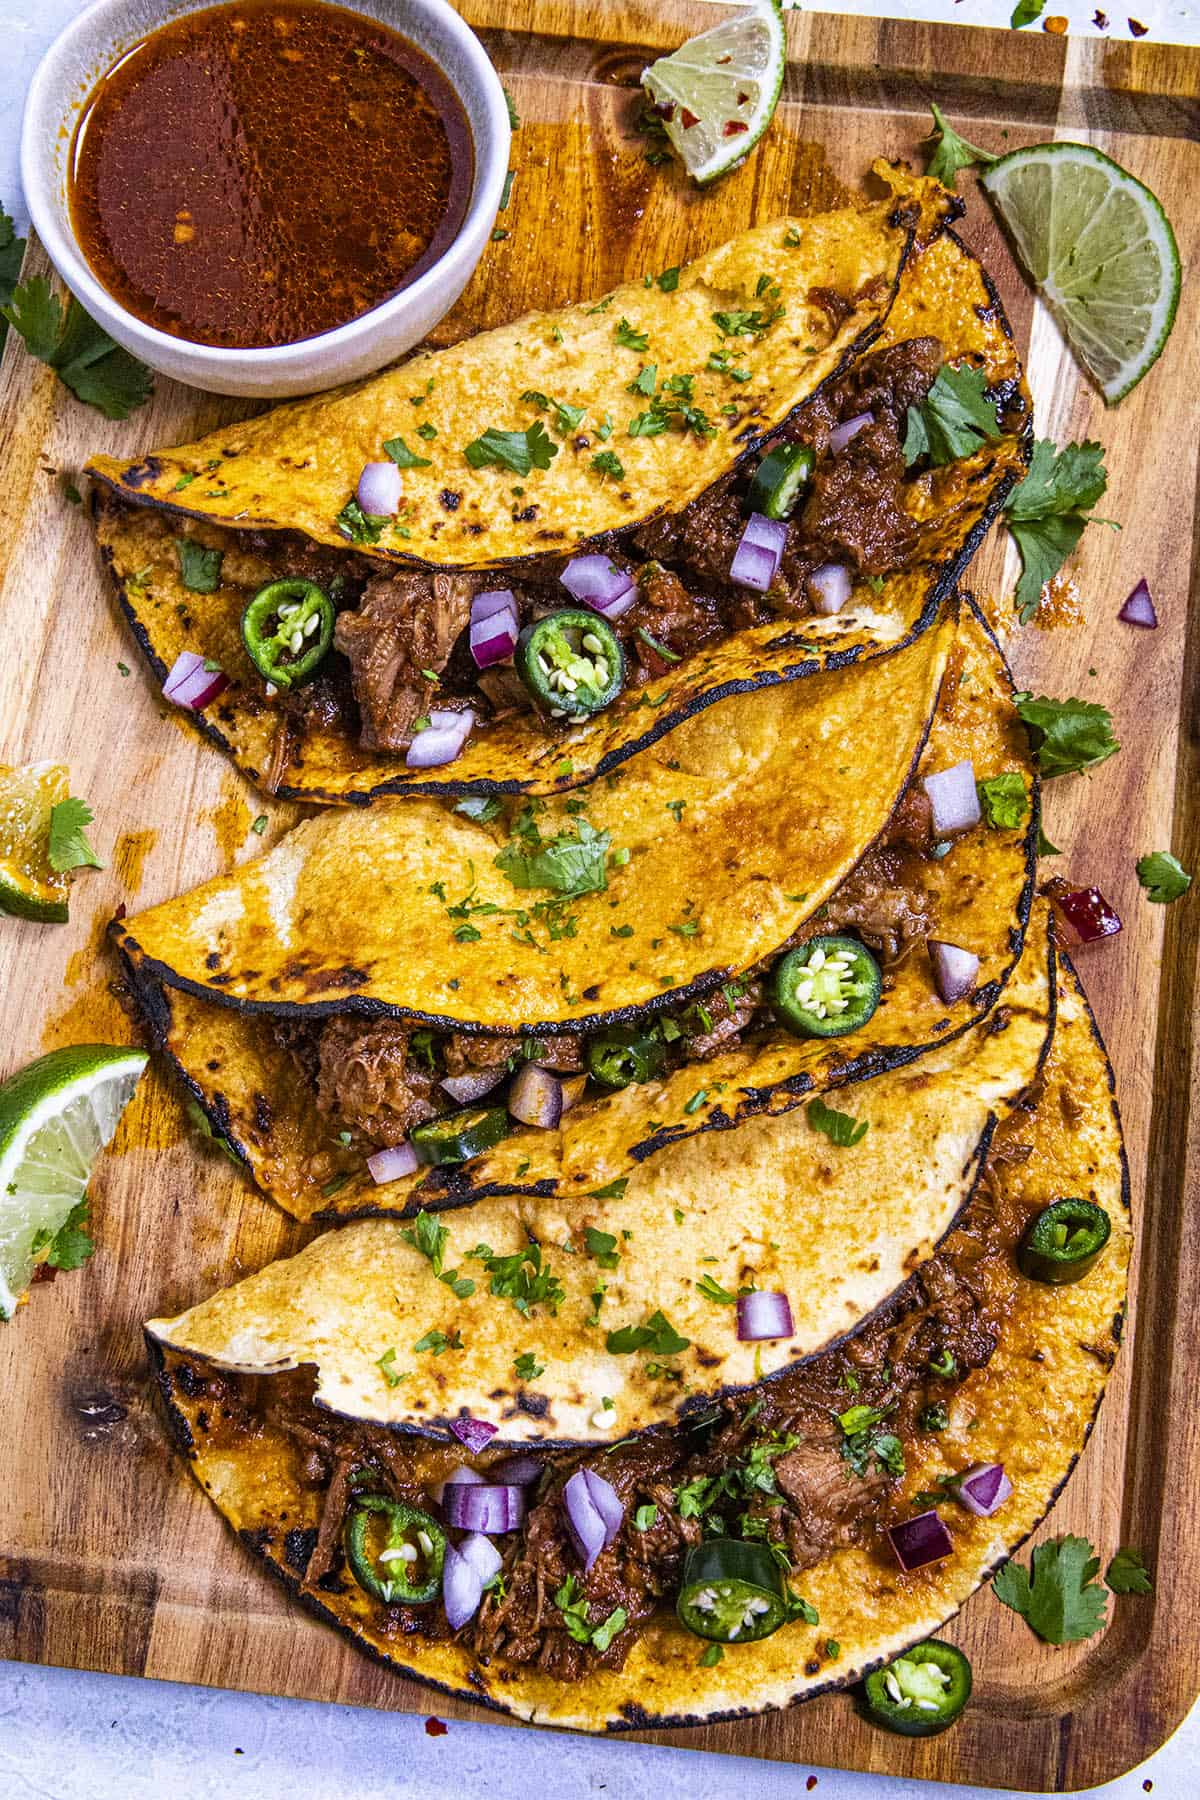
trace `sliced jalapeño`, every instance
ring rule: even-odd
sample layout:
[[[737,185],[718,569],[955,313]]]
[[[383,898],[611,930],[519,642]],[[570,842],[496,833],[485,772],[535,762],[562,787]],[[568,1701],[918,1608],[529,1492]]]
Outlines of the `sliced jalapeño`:
[[[1110,1237],[1111,1221],[1106,1211],[1091,1201],[1076,1196],[1056,1200],[1037,1215],[1027,1229],[1018,1248],[1017,1258],[1020,1269],[1028,1278],[1052,1285],[1065,1285],[1083,1278],[1099,1259]]]
[[[774,1004],[783,1025],[798,1036],[836,1037],[856,1030],[871,1018],[880,1002],[881,972],[877,961],[861,943],[846,935],[816,936],[786,954],[773,972]]]
[[[720,1643],[751,1642],[765,1637],[777,1630],[788,1617],[788,1605],[781,1567],[766,1544],[716,1537],[691,1548],[686,1556],[676,1610],[682,1624],[697,1636]]]
[[[537,704],[553,716],[578,717],[599,713],[612,703],[621,692],[624,682],[624,659],[619,640],[609,624],[597,613],[585,608],[565,608],[525,625],[518,639],[514,660],[518,675]]]
[[[661,1037],[632,1027],[616,1027],[589,1040],[586,1052],[588,1072],[599,1085],[611,1090],[616,1090],[653,1079],[662,1070],[666,1055],[666,1047]]]
[[[241,630],[246,650],[263,679],[276,687],[293,688],[308,680],[325,657],[332,642],[335,619],[333,603],[316,583],[303,578],[286,578],[270,583],[256,593],[242,615]]]
[[[378,1493],[359,1493],[354,1496],[344,1529],[345,1549],[350,1568],[360,1588],[383,1603],[430,1604],[440,1591],[446,1544],[444,1529],[427,1513]]]
[[[464,1163],[492,1148],[509,1133],[509,1117],[504,1107],[469,1108],[416,1125],[410,1133],[410,1143],[420,1162],[432,1165],[447,1165]]]
[[[786,444],[772,449],[761,461],[751,483],[748,498],[749,510],[775,520],[783,520],[789,517],[803,488],[811,476],[815,465],[815,454],[809,446]]]
[[[953,1724],[963,1712],[972,1692],[972,1665],[959,1649],[940,1640],[933,1639],[915,1646],[888,1665],[869,1674],[865,1682],[865,1705],[871,1720],[900,1735],[922,1737],[935,1735]]]

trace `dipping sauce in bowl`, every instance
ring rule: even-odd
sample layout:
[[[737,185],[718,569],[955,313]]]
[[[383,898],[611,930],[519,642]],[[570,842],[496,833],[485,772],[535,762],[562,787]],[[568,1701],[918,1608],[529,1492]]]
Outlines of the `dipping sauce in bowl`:
[[[122,306],[151,327],[200,344],[252,349],[293,343],[346,324],[402,289],[439,258],[458,233],[468,208],[474,173],[473,144],[463,107],[441,71],[403,36],[359,14],[314,0],[239,0],[179,17],[136,44],[98,83],[79,119],[71,150],[68,193],[72,230],[95,276]]]

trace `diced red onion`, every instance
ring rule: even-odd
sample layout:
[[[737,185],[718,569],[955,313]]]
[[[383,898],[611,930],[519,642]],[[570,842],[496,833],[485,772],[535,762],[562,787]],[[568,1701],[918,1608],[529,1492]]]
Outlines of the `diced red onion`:
[[[448,1489],[455,1486],[468,1485],[474,1486],[483,1485],[484,1478],[470,1467],[464,1465],[457,1468],[440,1484],[429,1490],[433,1499],[439,1506],[444,1503],[445,1494]]]
[[[829,563],[820,566],[807,577],[806,586],[809,599],[816,613],[826,616],[834,615],[842,609],[851,596],[852,582],[849,571],[841,564]]]
[[[478,595],[472,600],[469,640],[472,656],[477,666],[482,669],[512,658],[520,631],[517,603],[512,590],[497,590]]]
[[[508,1097],[508,1109],[511,1116],[525,1124],[543,1129],[553,1129],[560,1123],[563,1107],[562,1085],[557,1077],[536,1063],[526,1063],[513,1080]]]
[[[229,677],[222,669],[206,667],[206,658],[194,652],[186,651],[179,655],[168,674],[163,685],[164,697],[177,705],[190,710],[202,710],[229,686]]]
[[[830,434],[827,447],[834,456],[840,454],[859,432],[875,422],[873,412],[867,410],[837,425]]]
[[[367,1168],[376,1184],[384,1184],[415,1172],[420,1165],[415,1152],[410,1144],[406,1141],[401,1144],[380,1150],[367,1159]]]
[[[525,1500],[522,1489],[514,1485],[448,1483],[443,1490],[442,1507],[445,1518],[452,1527],[489,1534],[503,1534],[517,1529],[525,1516]]]
[[[442,1585],[443,1603],[448,1624],[454,1632],[473,1618],[481,1603],[485,1581],[474,1561],[453,1545],[448,1545],[445,1552]]]
[[[563,1079],[560,1083],[562,1090],[562,1110],[563,1114],[567,1113],[583,1096],[587,1083],[587,1073],[581,1073]]]
[[[958,946],[934,939],[928,939],[927,945],[933,966],[935,985],[942,1001],[949,1006],[973,992],[981,961],[977,955]]]
[[[394,462],[368,462],[363,469],[356,487],[356,500],[363,513],[379,517],[394,515],[398,510],[402,496],[402,484],[400,470]]]
[[[429,713],[430,725],[416,735],[406,755],[406,766],[417,768],[437,767],[453,761],[459,756],[475,723],[474,710],[453,711],[448,709],[434,709]]]
[[[443,1078],[440,1085],[459,1105],[470,1105],[488,1093],[504,1079],[507,1072],[502,1064],[493,1068],[485,1069],[462,1075]]]
[[[1121,621],[1144,628],[1156,629],[1159,623],[1156,610],[1145,578],[1139,581],[1122,606],[1117,616]]]
[[[975,1464],[953,1482],[952,1489],[956,1497],[967,1510],[977,1517],[991,1517],[1013,1492],[1013,1485],[1007,1476],[1002,1464]]]
[[[738,585],[762,592],[768,591],[777,574],[787,537],[787,522],[771,520],[764,515],[755,513],[750,518],[742,533],[730,567],[730,579]]]
[[[469,1416],[450,1422],[450,1430],[471,1454],[479,1454],[497,1433],[497,1427]]]
[[[933,831],[941,839],[969,829],[981,822],[981,812],[973,762],[962,761],[950,767],[924,777],[922,782],[931,805]]]
[[[489,1472],[498,1480],[506,1484],[524,1487],[534,1484],[541,1476],[544,1465],[531,1455],[515,1455],[492,1467]]]
[[[503,1560],[500,1552],[487,1536],[476,1533],[467,1536],[456,1546],[458,1554],[466,1560],[480,1577],[485,1585],[499,1572]]]
[[[745,1342],[792,1337],[794,1330],[793,1319],[788,1296],[780,1291],[756,1290],[750,1293],[738,1296],[736,1310],[738,1340]]]
[[[633,604],[636,597],[636,583],[629,573],[612,562],[608,556],[598,553],[591,553],[572,558],[559,576],[563,584],[576,600],[588,605],[610,621],[619,617]]]
[[[1056,884],[1051,890],[1054,903],[1071,930],[1075,944],[1085,944],[1115,935],[1122,930],[1122,921],[1097,887],[1073,890],[1064,884],[1060,887]]]
[[[562,1496],[569,1532],[587,1573],[598,1556],[616,1537],[624,1518],[624,1507],[611,1484],[590,1470],[578,1469],[564,1485]]]
[[[950,1555],[953,1548],[951,1534],[935,1509],[929,1510],[899,1524],[887,1528],[887,1534],[901,1568],[907,1573]]]

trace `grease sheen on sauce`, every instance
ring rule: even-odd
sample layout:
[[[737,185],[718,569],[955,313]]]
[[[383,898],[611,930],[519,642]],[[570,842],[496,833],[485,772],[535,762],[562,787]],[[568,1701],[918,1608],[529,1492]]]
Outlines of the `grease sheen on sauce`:
[[[181,17],[139,42],[101,79],[83,111],[72,148],[69,201],[73,231],[96,276],[121,304],[146,323],[184,339],[233,349],[293,343],[347,323],[408,284],[443,253],[463,223],[473,179],[473,149],[462,105],[439,70],[400,34],[342,8],[300,0],[241,0]]]

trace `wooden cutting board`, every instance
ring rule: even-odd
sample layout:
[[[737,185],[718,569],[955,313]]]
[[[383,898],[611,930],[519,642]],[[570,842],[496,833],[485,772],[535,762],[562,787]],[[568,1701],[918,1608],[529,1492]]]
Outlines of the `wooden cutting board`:
[[[702,195],[671,165],[652,167],[633,128],[643,63],[713,21],[711,10],[675,0],[468,0],[461,10],[479,27],[522,116],[506,239],[493,245],[439,341],[684,261],[754,221],[833,204],[878,154],[913,157],[934,97],[971,139],[997,149],[1057,137],[1088,137],[1152,185],[1175,222],[1185,263],[1184,301],[1166,357],[1117,413],[1105,413],[1020,280],[983,200],[972,190],[966,232],[994,273],[1028,359],[1041,434],[1104,443],[1111,482],[1103,507],[1125,530],[1089,529],[1073,568],[1073,629],[1019,631],[1012,647],[1020,681],[1041,691],[1100,699],[1113,709],[1124,750],[1091,777],[1055,782],[1047,797],[1047,831],[1068,852],[1047,868],[1102,887],[1126,921],[1122,935],[1079,958],[1115,1063],[1129,1140],[1140,1241],[1132,1331],[1091,1444],[1050,1527],[1085,1531],[1104,1552],[1137,1543],[1158,1576],[1155,1596],[1118,1600],[1106,1635],[1074,1650],[1045,1648],[985,1591],[949,1631],[974,1659],[977,1700],[955,1732],[923,1745],[872,1731],[843,1695],[761,1719],[657,1736],[662,1741],[791,1761],[1045,1789],[1088,1787],[1134,1765],[1168,1736],[1200,1687],[1200,1542],[1193,1509],[1200,1464],[1193,1373],[1200,1351],[1200,1217],[1192,1083],[1198,897],[1164,910],[1140,896],[1132,863],[1145,850],[1172,847],[1189,868],[1200,867],[1197,677],[1200,631],[1187,625],[1196,513],[1198,350],[1196,290],[1186,277],[1200,250],[1200,54],[1157,46],[792,13],[788,77],[774,127],[745,167]],[[459,1716],[469,1711],[387,1674],[292,1608],[238,1546],[167,1449],[147,1386],[140,1321],[176,1310],[299,1244],[300,1232],[190,1137],[173,1094],[148,1077],[93,1185],[98,1253],[85,1272],[42,1286],[0,1337],[0,1651],[15,1659]],[[117,904],[135,910],[177,893],[262,848],[250,825],[265,811],[269,843],[295,815],[263,801],[170,715],[144,672],[103,585],[84,515],[65,493],[89,451],[125,453],[189,438],[235,415],[236,405],[160,381],[152,404],[119,426],[78,405],[10,336],[0,380],[0,760],[69,759],[75,792],[90,797],[107,870],[79,881],[66,928],[0,920],[1,1074],[55,1044],[127,1038],[101,942]],[[983,596],[1011,594],[1015,555],[996,532],[971,574]],[[1115,622],[1120,601],[1144,574],[1161,611],[1162,629],[1141,634]]]

